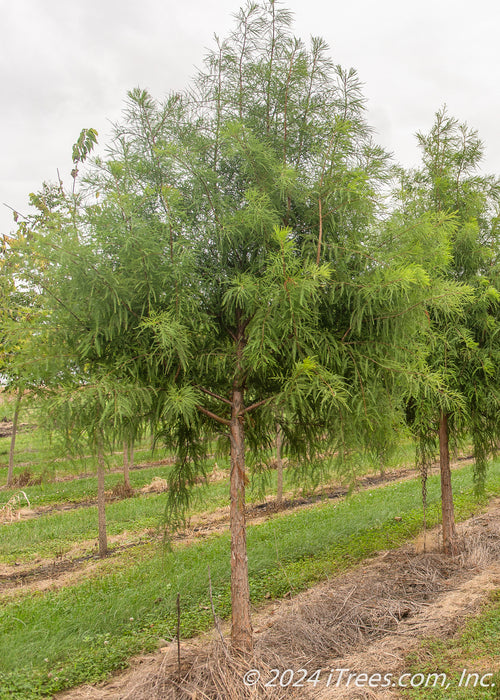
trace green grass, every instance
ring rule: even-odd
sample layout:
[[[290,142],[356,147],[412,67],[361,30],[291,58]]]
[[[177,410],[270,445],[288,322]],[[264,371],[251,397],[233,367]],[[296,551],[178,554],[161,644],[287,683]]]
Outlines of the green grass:
[[[73,548],[76,543],[97,538],[97,506],[91,506],[43,515],[33,519],[2,525],[0,541],[0,563],[27,563],[39,558],[62,556]],[[124,532],[139,533],[150,528],[161,528],[166,501],[164,493],[138,496],[106,504],[107,535],[118,535]],[[221,507],[228,505],[228,480],[222,480],[195,488],[189,515],[212,512]],[[155,468],[130,473],[132,485],[137,488],[143,483],[150,483],[153,476],[164,476],[171,467]],[[266,494],[273,494],[276,489],[276,473],[272,472],[267,479],[265,488],[249,492],[249,502]],[[41,485],[25,489],[32,505],[39,505],[45,489],[52,485]],[[80,482],[61,482],[57,484],[60,502],[72,502],[67,494],[74,493],[73,486]],[[122,477],[118,474],[108,474],[105,488],[110,488],[113,484],[121,481]],[[285,488],[292,488],[293,474],[285,472]],[[95,484],[96,479],[86,480],[81,482],[91,481],[93,484],[83,484],[83,488],[88,492]],[[49,491],[50,497],[58,498],[58,491]],[[36,500],[39,493],[40,500]]]
[[[8,489],[0,490],[0,504],[8,501],[11,496],[22,490],[27,494],[32,507],[69,503],[78,503],[96,499],[97,495],[97,478],[93,476],[84,476],[70,480],[54,482],[50,481],[39,484]],[[154,476],[166,478],[170,470],[169,465],[157,465],[153,467],[130,471],[130,480],[133,488],[140,488],[151,481]],[[105,476],[105,488],[109,490],[123,482],[123,474],[119,472],[108,472]]]
[[[72,476],[78,476],[95,472],[95,459],[90,456],[73,456],[68,454],[64,444],[51,440],[42,430],[37,429],[19,433],[16,438],[15,450],[14,478],[27,469],[34,478],[41,477],[45,481]],[[135,462],[144,462],[162,459],[165,455],[164,450],[159,450],[155,453],[149,448],[147,439],[137,445]],[[0,485],[6,485],[8,459],[11,437],[0,438],[0,460],[1,474]],[[123,463],[123,456],[119,449],[107,456],[108,467],[120,467]]]
[[[39,557],[61,556],[71,549],[76,543],[97,538],[97,506],[92,506],[68,511],[58,512],[32,519],[1,526],[0,549],[0,561],[9,562],[27,562]],[[106,509],[107,535],[117,535],[126,531],[130,533],[140,532],[149,528],[158,528],[161,524],[166,501],[164,493],[138,496],[107,504]],[[227,483],[217,482],[203,489],[203,500],[196,498],[193,504],[192,512],[199,512],[217,508],[227,503]]]
[[[464,628],[450,640],[430,639],[424,641],[420,650],[409,658],[409,674],[421,673],[426,674],[437,672],[446,674],[446,685],[434,688],[430,687],[406,691],[405,695],[415,699],[447,700],[451,697],[455,700],[479,699],[484,700],[498,700],[500,696],[500,671],[498,651],[500,647],[500,589],[491,594],[490,599],[478,616],[468,621]]]
[[[32,507],[70,503],[78,503],[97,499],[97,480],[96,476],[83,475],[74,479],[62,481],[47,481],[34,485],[0,490],[0,506],[21,490],[26,493]],[[145,466],[137,469],[132,469],[129,474],[132,488],[139,489],[150,483],[154,477],[167,478],[172,466],[167,464],[156,464],[149,467]],[[105,476],[105,489],[110,490],[123,482],[123,472],[108,472]],[[206,467],[209,472],[213,468],[214,458],[206,461]],[[219,459],[218,463],[219,469],[224,467]],[[146,461],[141,459],[137,466]],[[21,506],[26,505],[25,501]]]
[[[7,604],[0,610],[0,626],[4,632],[0,644],[0,696],[27,699],[49,695],[61,689],[85,682],[94,682],[126,664],[129,655],[154,649],[159,637],[172,638],[176,623],[175,599],[180,590],[182,607],[181,631],[186,638],[213,626],[208,599],[208,566],[210,566],[214,599],[218,616],[228,618],[230,611],[229,572],[229,534],[224,533],[164,555],[159,554],[108,576],[90,580],[75,586]],[[282,515],[248,529],[249,572],[252,603],[257,604],[268,598],[278,598],[290,592],[295,593],[348,567],[381,550],[396,547],[421,530],[420,484],[416,480],[391,484],[383,488],[358,494],[345,501],[330,502],[311,508]],[[465,519],[481,507],[471,489],[471,467],[466,467],[453,473],[457,519]],[[429,483],[429,525],[437,524],[439,518],[438,481],[434,476]],[[488,483],[489,494],[500,494],[500,460],[491,465]]]
[[[11,523],[1,526],[0,549],[0,561],[8,563],[24,563],[38,558],[61,556],[73,548],[75,543],[97,538],[97,510],[96,505],[43,515],[33,519]],[[162,524],[166,499],[164,494],[137,495],[136,497],[108,503],[106,507],[107,531],[109,535],[117,535],[124,532],[137,533],[149,528],[158,528]],[[92,493],[97,484],[95,478],[24,488],[32,505],[39,505],[48,489],[49,497],[64,502],[71,502],[78,493]],[[226,479],[195,488],[189,515],[213,511],[228,504],[228,484]],[[150,482],[153,476],[165,476],[171,467],[155,467],[131,472],[131,483],[136,488]],[[276,472],[269,476],[265,492],[272,493],[276,490]],[[106,489],[122,480],[121,474],[107,474]],[[293,476],[285,473],[285,486],[289,487]],[[81,483],[82,492],[74,490]],[[2,494],[5,501],[8,497]]]
[[[96,490],[92,480],[95,472],[95,460],[92,456],[80,457],[68,454],[66,444],[56,436],[52,437],[40,428],[19,432],[16,439],[14,477],[28,470],[33,478],[42,478],[43,483],[38,491],[32,487],[28,487],[34,492],[34,505],[50,504],[64,501],[67,488],[67,500],[84,500],[92,497]],[[384,463],[384,468],[389,469],[414,462],[415,450],[413,442],[405,437],[390,453]],[[136,444],[135,461],[136,465],[158,461],[173,456],[160,447],[153,452],[150,448],[150,437],[146,437]],[[10,437],[0,438],[0,501],[8,500],[8,496],[14,493],[16,489],[6,490],[7,468],[10,445]],[[356,457],[356,476],[379,470],[380,466],[373,455],[358,453]],[[123,464],[123,456],[118,446],[113,453],[107,455],[106,459],[108,468],[120,468]],[[74,476],[78,482],[89,479],[88,489],[82,484],[62,487],[60,483],[54,481]],[[227,468],[229,459],[217,457],[219,468]],[[34,420],[27,411],[19,420],[32,424]],[[266,485],[268,478],[265,472],[262,476],[262,484]],[[209,444],[208,451],[214,452],[216,444]],[[256,491],[259,486],[259,479],[256,475],[255,482]],[[137,488],[148,482],[142,482],[139,477]],[[114,479],[109,479],[112,486]]]
[[[54,513],[47,516],[2,526],[0,544],[0,560],[7,562],[27,562],[39,557],[63,556],[75,543],[96,538],[97,516],[97,508],[93,506],[88,508],[80,508],[70,511]],[[107,531],[109,535],[115,535],[128,530],[136,532],[149,528],[157,527],[164,507],[164,501],[159,494],[148,497],[137,497],[109,504],[106,509]]]
[[[92,475],[95,471],[95,459],[90,456],[83,456],[69,455],[64,441],[56,435],[51,436],[39,428],[18,431],[15,446],[14,478],[27,469],[34,478],[42,477],[44,482],[49,482],[59,478],[74,476],[79,477],[83,474]],[[135,463],[157,461],[169,456],[164,450],[159,448],[153,452],[150,447],[150,437],[145,437],[135,445]],[[6,484],[11,437],[2,437],[0,441],[0,487]],[[123,465],[123,457],[120,447],[116,447],[113,453],[107,456],[108,467],[119,467]],[[35,419],[28,410],[20,416],[20,421],[32,425]]]

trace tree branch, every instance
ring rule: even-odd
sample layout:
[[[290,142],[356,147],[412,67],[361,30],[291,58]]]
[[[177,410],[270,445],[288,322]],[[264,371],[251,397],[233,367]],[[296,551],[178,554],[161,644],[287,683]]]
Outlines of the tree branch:
[[[207,389],[198,385],[196,385],[196,389],[197,388],[204,393],[227,404],[228,405],[232,405],[231,401]]]
[[[241,415],[242,415],[251,411],[271,401],[274,397],[269,397],[267,398],[259,401],[245,408],[241,411]]]
[[[218,422],[224,425],[229,426],[230,426],[230,421],[227,419],[225,419],[199,405],[195,406],[200,412]]]

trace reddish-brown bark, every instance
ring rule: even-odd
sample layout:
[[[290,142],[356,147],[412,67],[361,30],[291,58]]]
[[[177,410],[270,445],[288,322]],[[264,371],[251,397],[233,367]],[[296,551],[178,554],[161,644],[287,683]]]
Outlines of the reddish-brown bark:
[[[246,483],[244,430],[241,412],[243,408],[243,392],[240,387],[234,386],[232,394],[232,399],[230,433],[231,457],[230,498],[231,561],[231,588],[232,618],[231,641],[234,650],[243,653],[250,653],[253,645],[251,620],[250,615],[250,600],[246,536],[245,503],[245,489]]]
[[[7,487],[11,487],[13,484],[14,458],[15,449],[15,445],[17,433],[18,421],[22,394],[20,391],[18,397],[16,400],[14,412],[11,438],[10,447],[8,468],[7,479]]]
[[[440,463],[441,485],[442,521],[443,545],[444,552],[449,555],[456,555],[457,548],[453,497],[451,479],[449,448],[448,415],[443,412],[440,417],[439,428]]]
[[[281,426],[277,426],[276,447],[277,475],[277,481],[276,502],[279,506],[282,502],[283,498],[283,472],[282,449],[282,445],[283,439]]]

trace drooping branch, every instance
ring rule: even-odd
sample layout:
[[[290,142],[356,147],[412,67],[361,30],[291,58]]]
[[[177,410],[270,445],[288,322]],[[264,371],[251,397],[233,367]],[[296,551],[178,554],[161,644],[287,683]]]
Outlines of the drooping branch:
[[[276,22],[275,5],[273,1],[271,4],[272,18],[272,32],[271,47],[269,63],[269,70],[266,94],[266,132],[269,136],[270,130],[270,117],[271,95],[271,86],[273,71],[273,63],[276,46]]]
[[[298,50],[298,45],[296,42],[291,53],[289,70],[288,72],[286,86],[284,104],[284,123],[283,146],[283,163],[286,164],[287,157],[288,125],[288,102],[291,79],[295,61],[295,57]]]
[[[320,195],[318,202],[319,214],[319,233],[318,237],[317,254],[316,263],[319,267],[320,261],[321,249],[322,245],[323,231],[323,227],[322,204],[322,200]]]

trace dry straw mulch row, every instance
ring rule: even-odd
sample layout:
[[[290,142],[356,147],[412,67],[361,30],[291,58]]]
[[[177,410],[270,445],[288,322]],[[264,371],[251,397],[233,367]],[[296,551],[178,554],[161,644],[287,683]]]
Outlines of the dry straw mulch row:
[[[313,697],[308,687],[295,688],[266,687],[265,682],[272,678],[271,668],[309,669],[328,668],[332,660],[367,646],[376,640],[395,632],[401,621],[410,619],[435,600],[438,595],[453,588],[459,581],[500,558],[500,526],[485,528],[480,515],[462,536],[460,555],[452,559],[435,552],[416,554],[410,546],[384,555],[337,580],[332,580],[282,605],[282,615],[274,614],[272,623],[258,638],[252,659],[244,659],[230,655],[226,646],[218,640],[204,647],[196,647],[183,651],[180,678],[175,654],[167,655],[156,671],[146,674],[127,687],[126,693],[112,696],[120,700],[244,700],[252,698],[289,699]],[[243,675],[251,668],[260,669],[262,682],[250,688],[243,684]]]

